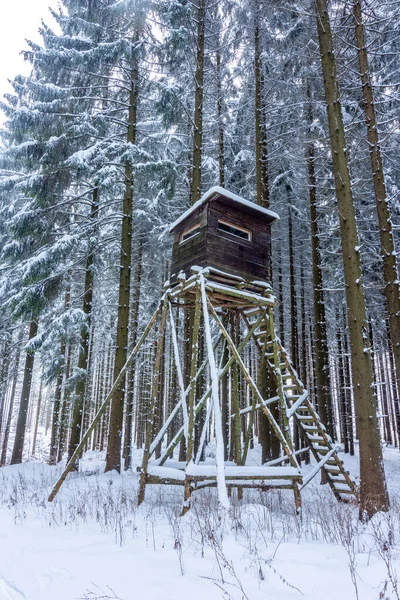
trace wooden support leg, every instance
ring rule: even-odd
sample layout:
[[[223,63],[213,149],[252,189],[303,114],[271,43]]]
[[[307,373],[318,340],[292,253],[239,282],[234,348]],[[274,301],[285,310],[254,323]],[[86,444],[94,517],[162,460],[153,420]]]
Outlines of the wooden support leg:
[[[181,513],[180,516],[184,516],[190,509],[191,505],[191,485],[190,481],[188,477],[187,476],[185,480],[184,491],[184,500]]]
[[[158,336],[157,348],[156,352],[152,385],[151,396],[146,426],[146,430],[145,445],[142,464],[142,468],[139,485],[138,500],[138,506],[143,502],[145,495],[145,488],[147,477],[147,469],[150,456],[150,450],[152,438],[156,404],[159,397],[159,388],[162,371],[161,366],[163,358],[164,339],[168,310],[167,304],[165,302],[163,309]]]
[[[188,464],[194,460],[195,438],[195,424],[196,414],[195,407],[197,384],[196,376],[198,369],[199,343],[199,338],[201,314],[201,290],[199,286],[197,291],[193,327],[191,338],[191,351],[190,374],[190,386],[188,398],[188,419],[187,428],[188,432],[187,439],[187,455],[186,459]],[[191,491],[190,482],[186,476],[184,490],[184,501],[181,514],[182,517],[190,508],[190,501]]]
[[[301,518],[301,496],[298,484],[295,480],[293,483],[293,488],[295,501],[296,515]]]
[[[48,499],[49,502],[52,502],[66,478],[68,474],[72,469],[86,442],[104,414],[115,391],[125,375],[128,368],[138,353],[141,347],[155,323],[161,309],[161,302],[145,329],[141,337],[130,354],[125,364],[117,377],[114,381],[112,386],[103,403],[99,409],[92,422],[72,456],[63,473],[55,485]]]

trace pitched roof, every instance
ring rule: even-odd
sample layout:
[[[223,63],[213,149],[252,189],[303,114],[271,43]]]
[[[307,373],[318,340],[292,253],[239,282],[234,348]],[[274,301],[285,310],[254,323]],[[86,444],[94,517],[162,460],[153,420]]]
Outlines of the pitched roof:
[[[245,199],[219,186],[213,186],[192,206],[183,214],[170,226],[169,231],[172,233],[176,227],[184,221],[204,204],[208,201],[212,199],[216,199],[221,196],[236,205],[240,205],[246,208],[246,212],[250,212],[261,219],[271,223],[276,220],[279,220],[279,216],[274,212]],[[216,196],[215,198],[211,197]]]

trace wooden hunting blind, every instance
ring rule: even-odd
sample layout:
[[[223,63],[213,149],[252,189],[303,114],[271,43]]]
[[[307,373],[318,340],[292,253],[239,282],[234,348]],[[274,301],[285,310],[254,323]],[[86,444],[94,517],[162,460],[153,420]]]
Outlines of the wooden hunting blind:
[[[247,280],[257,279],[268,280],[269,253],[271,234],[271,224],[279,218],[277,214],[244,199],[218,186],[211,189],[170,227],[170,231],[174,236],[171,270],[171,281],[175,280],[181,271],[188,277],[193,264],[202,267],[208,266],[231,274],[240,276]]]
[[[271,225],[279,216],[220,187],[213,187],[169,228],[174,237],[171,276],[157,312],[148,327],[158,322],[153,380],[148,411],[143,460],[140,470],[139,503],[143,502],[146,484],[176,484],[184,487],[183,513],[189,509],[191,493],[204,487],[217,487],[221,504],[228,506],[228,490],[233,487],[242,495],[243,488],[274,489],[293,489],[296,507],[300,508],[300,491],[321,469],[337,500],[357,501],[357,491],[311,401],[309,395],[292,364],[276,333],[274,322],[275,299],[268,279]],[[260,433],[262,426],[268,428],[269,440],[275,439],[274,449],[264,464],[249,463],[250,446]],[[316,463],[307,474],[303,474],[299,457],[309,450]],[[295,448],[293,442],[295,427],[304,441],[304,448]],[[207,456],[205,449],[210,443],[215,449],[214,456]],[[164,368],[168,352],[172,367]]]
[[[93,428],[105,412],[113,391],[120,384],[129,366],[140,354],[154,348],[154,363],[148,396],[139,400],[139,416],[145,423],[138,503],[144,500],[146,484],[176,484],[184,488],[183,514],[189,509],[192,491],[217,486],[220,504],[229,506],[228,490],[236,487],[240,498],[244,488],[273,489],[291,489],[294,493],[296,509],[300,509],[301,500],[300,491],[321,471],[337,499],[343,502],[357,502],[357,490],[319,416],[275,329],[274,318],[275,298],[268,278],[271,224],[280,217],[273,212],[258,206],[220,187],[213,187],[169,228],[174,237],[171,275],[157,309],[142,333],[107,397],[50,496],[53,499]],[[315,463],[303,473],[300,458],[307,450]],[[261,465],[261,453],[250,448],[257,445],[257,439],[268,449],[266,461]],[[295,432],[303,447],[297,449],[293,441]]]

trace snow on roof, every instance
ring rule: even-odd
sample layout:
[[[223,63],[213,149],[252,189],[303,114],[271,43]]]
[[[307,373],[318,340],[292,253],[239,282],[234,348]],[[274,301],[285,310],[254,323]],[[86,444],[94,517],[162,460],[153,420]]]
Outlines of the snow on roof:
[[[169,228],[169,232],[172,232],[175,228],[177,226],[186,219],[202,205],[210,199],[213,194],[219,194],[227,198],[236,203],[249,208],[257,212],[261,215],[268,216],[275,220],[280,220],[278,214],[270,210],[260,206],[233,193],[219,186],[213,186],[192,206],[173,223]]]

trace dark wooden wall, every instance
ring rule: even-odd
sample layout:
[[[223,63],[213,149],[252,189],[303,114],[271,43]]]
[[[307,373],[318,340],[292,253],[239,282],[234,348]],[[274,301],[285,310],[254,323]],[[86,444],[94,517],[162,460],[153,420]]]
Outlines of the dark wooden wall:
[[[246,208],[241,205],[239,209],[220,198],[207,203],[178,226],[175,231],[171,270],[171,280],[174,281],[179,272],[183,271],[189,277],[190,268],[195,265],[202,267],[208,266],[216,268],[228,273],[240,276],[247,280],[267,280],[270,242],[270,224],[246,212]],[[247,241],[217,229],[218,219],[222,219],[252,231],[252,241]],[[181,233],[200,221],[201,233],[183,243],[179,243]]]
[[[229,206],[218,200],[208,204],[207,256],[207,265],[241,276],[246,279],[253,279],[266,280],[268,273],[270,226],[266,223],[235,208]],[[217,229],[218,219],[222,219],[249,230],[253,233],[251,241],[241,239]]]
[[[195,265],[205,267],[206,265],[206,249],[207,227],[207,204],[193,214],[178,227],[174,234],[174,241],[172,254],[171,271],[171,281],[175,280],[181,270],[188,276],[190,275],[190,267]],[[199,221],[201,229],[200,234],[180,244],[180,236],[182,232],[198,223]]]

